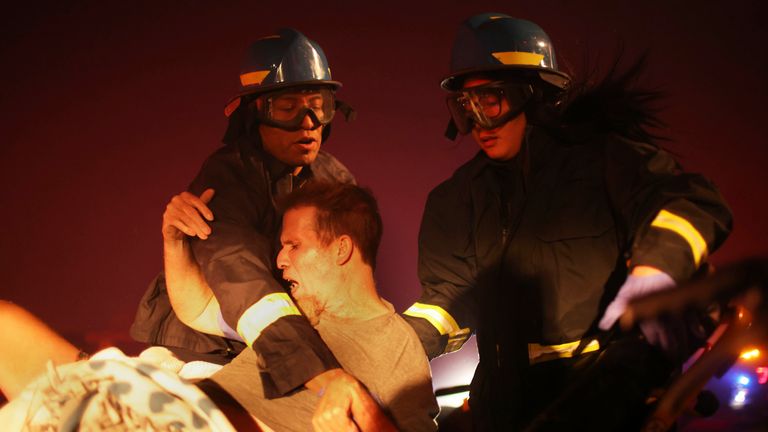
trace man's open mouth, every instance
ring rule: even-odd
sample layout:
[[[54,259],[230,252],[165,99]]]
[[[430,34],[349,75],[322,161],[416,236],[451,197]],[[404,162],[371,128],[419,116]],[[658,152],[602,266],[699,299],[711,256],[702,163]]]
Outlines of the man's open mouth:
[[[284,276],[284,280],[286,281],[291,292],[293,292],[299,288],[299,283],[296,281],[289,278],[285,278]]]

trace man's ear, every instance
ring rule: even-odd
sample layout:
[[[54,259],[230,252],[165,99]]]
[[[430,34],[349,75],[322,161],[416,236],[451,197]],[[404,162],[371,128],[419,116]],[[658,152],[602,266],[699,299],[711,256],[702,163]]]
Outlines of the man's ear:
[[[352,257],[355,246],[351,238],[347,235],[341,235],[337,240],[337,254],[336,263],[339,265],[343,265],[347,263]]]

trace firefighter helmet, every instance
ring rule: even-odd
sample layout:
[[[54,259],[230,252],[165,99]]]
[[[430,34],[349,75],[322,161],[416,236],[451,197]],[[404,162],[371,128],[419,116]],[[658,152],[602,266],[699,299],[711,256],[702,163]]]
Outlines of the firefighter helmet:
[[[251,44],[246,53],[241,69],[239,90],[226,106],[224,112],[230,121],[224,140],[230,142],[256,123],[262,123],[288,130],[296,130],[301,120],[308,114],[313,120],[313,124],[325,126],[323,133],[324,142],[330,133],[330,124],[336,110],[341,111],[348,120],[354,119],[354,111],[350,106],[335,98],[335,91],[343,85],[339,82],[332,80],[327,58],[319,44],[311,40],[295,29],[286,28],[278,31],[276,35],[264,37]],[[247,104],[244,96],[259,96],[265,93],[277,95],[282,90],[316,90],[324,99],[323,109],[309,114],[306,109],[296,113],[295,118],[287,119],[274,118],[267,112],[254,109],[250,115],[245,114]],[[274,98],[270,98],[269,103],[264,104],[265,110],[269,109]]]
[[[460,26],[452,51],[450,73],[441,83],[441,87],[450,91],[456,91],[461,87],[463,80],[468,74],[509,70],[526,70],[536,73],[543,81],[561,89],[566,88],[571,78],[557,68],[554,48],[547,34],[536,24],[526,20],[514,18],[507,15],[495,13],[485,13],[471,17]]]
[[[246,95],[261,93],[286,87],[297,86],[326,85],[334,89],[341,87],[341,82],[333,81],[327,59],[321,47],[298,31],[293,29],[280,29],[278,34],[262,38],[253,43],[247,51],[240,74],[240,88],[233,100]]]

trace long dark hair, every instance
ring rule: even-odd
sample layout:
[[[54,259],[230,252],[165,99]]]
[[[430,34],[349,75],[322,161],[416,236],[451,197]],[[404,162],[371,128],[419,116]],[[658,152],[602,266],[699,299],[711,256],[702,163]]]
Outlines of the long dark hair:
[[[659,142],[667,139],[662,132],[666,125],[660,118],[661,103],[667,95],[658,88],[647,88],[640,82],[647,65],[647,55],[641,56],[624,67],[623,55],[619,54],[615,58],[608,70],[601,78],[596,78],[598,74],[596,69],[592,69],[581,77],[573,81],[571,85],[557,100],[555,105],[549,104],[550,118],[545,124],[554,129],[557,134],[575,142],[583,141],[597,135],[616,134],[635,141],[641,141],[657,146]]]

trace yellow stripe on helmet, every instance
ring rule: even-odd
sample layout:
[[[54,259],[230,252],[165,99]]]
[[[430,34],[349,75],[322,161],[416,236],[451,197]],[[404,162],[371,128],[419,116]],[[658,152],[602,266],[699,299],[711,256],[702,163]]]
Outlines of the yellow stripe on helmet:
[[[508,51],[506,52],[495,52],[491,54],[504,65],[515,65],[536,66],[540,67],[545,55],[528,52]]]
[[[267,295],[247,309],[238,320],[237,331],[250,347],[261,334],[265,328],[284,316],[297,315],[302,315],[287,293],[273,293]]]
[[[662,209],[651,223],[651,227],[670,230],[684,238],[691,248],[695,264],[697,268],[700,263],[708,254],[706,242],[700,233],[696,230],[692,224],[682,217],[674,214],[666,210]]]
[[[271,70],[263,70],[259,71],[256,71],[243,74],[240,75],[240,81],[243,86],[255,85],[259,85],[269,73]]]

